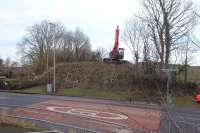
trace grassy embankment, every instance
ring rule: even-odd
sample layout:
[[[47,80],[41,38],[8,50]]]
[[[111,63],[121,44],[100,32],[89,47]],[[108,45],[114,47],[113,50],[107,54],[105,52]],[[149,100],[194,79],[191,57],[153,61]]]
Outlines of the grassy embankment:
[[[89,97],[98,98],[110,99],[117,100],[125,100],[126,94],[123,92],[121,92],[117,91],[119,92],[108,90],[102,90],[100,91],[96,89],[89,89],[73,88],[67,88],[62,90],[57,93],[58,95],[71,96]],[[38,87],[34,87],[25,89],[16,90],[15,92],[21,93],[38,94],[44,94],[46,93],[46,89],[45,86],[36,86]]]
[[[75,96],[89,97],[102,98],[106,99],[121,100],[125,100],[126,94],[123,92],[118,91],[106,90],[89,89],[73,88],[68,88],[66,89],[65,89],[58,93],[62,94],[60,95]]]
[[[196,108],[200,109],[200,103],[195,102],[194,97],[195,96],[190,95],[187,95],[183,96],[173,96],[172,99],[173,102],[176,106],[181,107],[187,107]],[[188,81],[194,81],[198,83],[200,83],[200,67],[198,66],[191,66],[193,67],[188,67]],[[184,73],[183,73],[180,76],[180,78],[183,82],[184,78]]]
[[[174,104],[178,107],[188,107],[193,108],[200,109],[200,103],[198,103],[195,101],[193,96],[176,96],[172,97],[172,100]]]
[[[89,97],[104,98],[116,100],[126,100],[126,94],[127,93],[118,91],[119,92],[108,90],[104,90],[90,89],[72,88],[66,88],[68,89],[64,89],[57,93],[60,95],[73,96]],[[195,102],[193,96],[176,96],[172,97],[173,102],[176,106],[183,107],[187,107],[200,108],[200,104]],[[188,80],[191,81],[200,81],[200,67],[189,67],[188,70]],[[45,94],[46,92],[45,86],[38,86],[36,87],[19,90],[16,90],[16,92],[26,93],[37,94]],[[185,76],[182,73],[181,77]]]
[[[35,87],[24,89],[15,90],[14,92],[23,93],[38,94],[42,94],[46,93],[46,88],[43,86],[37,86]]]

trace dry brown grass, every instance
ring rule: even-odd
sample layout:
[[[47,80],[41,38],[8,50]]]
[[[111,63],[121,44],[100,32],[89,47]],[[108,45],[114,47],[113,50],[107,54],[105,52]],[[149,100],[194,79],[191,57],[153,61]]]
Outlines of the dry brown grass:
[[[36,127],[34,123],[27,121],[15,118],[8,116],[9,108],[0,108],[0,125],[5,125],[3,124],[8,125],[24,128],[29,129],[36,131],[40,130],[42,129],[38,129],[40,128]]]

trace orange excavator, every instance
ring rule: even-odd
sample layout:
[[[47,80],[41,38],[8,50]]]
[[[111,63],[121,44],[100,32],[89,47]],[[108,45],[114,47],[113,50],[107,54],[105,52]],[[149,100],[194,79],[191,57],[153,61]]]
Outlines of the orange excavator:
[[[110,58],[105,58],[104,57],[103,62],[107,63],[120,64],[125,64],[129,62],[125,60],[123,60],[124,58],[124,48],[118,48],[119,44],[119,26],[117,26],[117,28],[115,32],[115,38],[114,47],[112,51],[110,52],[109,57]]]

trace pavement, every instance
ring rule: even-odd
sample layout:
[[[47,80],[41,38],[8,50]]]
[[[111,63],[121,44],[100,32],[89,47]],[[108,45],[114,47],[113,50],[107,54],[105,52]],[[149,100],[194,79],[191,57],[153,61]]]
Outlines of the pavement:
[[[159,108],[155,105],[148,105],[136,103],[137,104],[132,104],[125,102],[120,102],[108,100],[93,99],[76,97],[53,96],[45,95],[36,95],[24,94],[12,93],[0,92],[0,106],[7,106],[12,108],[12,116],[17,116],[17,117],[36,121],[40,121],[40,124],[48,128],[47,123],[50,125],[54,124],[54,128],[59,129],[65,132],[64,126],[68,125],[73,127],[77,127],[81,129],[85,129],[97,132],[119,132],[122,130],[131,131],[140,129],[145,131],[149,130],[154,131],[158,131],[160,127],[160,116],[161,112]],[[46,124],[43,123],[46,122]]]

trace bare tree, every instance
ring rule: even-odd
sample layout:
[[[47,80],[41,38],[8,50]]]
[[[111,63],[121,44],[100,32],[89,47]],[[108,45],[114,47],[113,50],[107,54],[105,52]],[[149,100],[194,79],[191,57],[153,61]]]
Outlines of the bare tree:
[[[191,37],[190,35],[190,39],[194,45],[196,45],[197,48],[200,48],[200,42],[198,38],[197,38],[193,33]],[[192,12],[198,17],[199,20],[200,16],[199,13],[198,13],[195,11]]]
[[[10,77],[10,72],[9,74],[10,70],[11,61],[9,57],[7,58],[6,58],[4,62],[4,66],[6,73],[7,77]]]
[[[74,52],[75,60],[80,61],[84,60],[88,58],[90,58],[91,50],[90,41],[88,37],[78,28],[77,28],[74,33],[74,37],[73,41],[74,47],[73,45],[74,49]]]
[[[144,0],[143,3],[144,10],[143,12],[144,16],[140,17],[144,23],[148,26],[151,32],[150,36],[153,43],[159,56],[160,61],[161,63],[161,67],[168,67],[171,51],[175,50],[181,46],[181,40],[190,33],[193,29],[196,23],[196,18],[193,13],[193,3],[182,0]]]
[[[11,69],[15,69],[15,68],[19,67],[19,63],[16,61],[12,61],[10,65]]]
[[[3,62],[4,62],[2,58],[0,56],[0,74],[4,73],[3,72]]]
[[[91,60],[94,61],[102,61],[104,57],[105,58],[106,57],[108,52],[107,53],[106,49],[100,47],[99,46],[95,52],[94,50],[92,56]]]
[[[55,32],[50,31],[50,26],[48,21],[43,21],[39,24],[36,24],[27,30],[27,34],[22,40],[20,44],[19,44],[21,52],[23,55],[23,59],[34,65],[36,65],[37,72],[40,72],[44,70],[45,69],[45,65],[47,61],[47,55],[51,59],[51,53],[53,48],[52,43],[52,36],[56,37],[55,38],[55,43],[57,48],[58,47],[60,46],[62,37],[65,32],[64,28],[62,25],[58,24],[56,24],[55,28]],[[49,63],[53,62],[51,60],[50,59]]]
[[[122,39],[124,42],[129,48],[130,49],[134,59],[134,60],[137,65],[139,61],[145,62],[146,64],[159,61],[158,60],[158,55],[154,46],[150,35],[151,35],[151,31],[148,26],[142,21],[144,20],[140,18],[141,15],[137,15],[132,17],[126,22],[125,28],[123,32]]]
[[[141,40],[142,40],[142,36],[143,28],[141,22],[136,18],[132,18],[126,22],[125,28],[123,32],[122,39],[124,43],[128,46],[133,56],[135,63],[137,64],[139,63],[139,59],[140,59],[142,55],[139,53],[142,53],[142,48],[143,46]],[[147,48],[146,46],[146,51],[144,52],[147,52]]]
[[[20,47],[21,53],[23,53],[24,60],[28,61],[28,64],[30,64],[34,65],[36,70],[35,71],[39,73],[44,71],[46,67],[47,61],[50,67],[53,63],[53,54],[52,54],[54,49],[53,42],[53,37],[54,39],[55,46],[56,52],[56,61],[57,63],[61,62],[70,61],[79,61],[90,60],[91,56],[92,53],[90,44],[89,37],[78,28],[74,31],[67,31],[65,27],[62,24],[58,23],[54,23],[55,26],[52,30],[48,21],[42,21],[41,23],[33,25],[32,27],[27,30],[27,35],[24,37],[19,45]]]
[[[3,60],[0,56],[0,68],[3,64]]]
[[[89,37],[82,31],[81,32],[80,28],[75,28],[77,29],[73,32],[71,31],[67,31],[64,35],[63,41],[61,46],[59,50],[60,55],[61,56],[59,57],[64,59],[60,61],[82,61],[89,60],[91,57],[92,52],[91,49]]]
[[[182,70],[184,73],[184,83],[187,83],[188,79],[188,68],[190,64],[191,63],[193,58],[193,54],[199,52],[196,49],[196,47],[190,38],[190,36],[186,36],[188,37],[184,37],[186,38],[182,40],[186,40],[183,43],[182,47],[177,50],[181,51],[179,53],[180,61],[182,65]]]
[[[189,36],[190,41],[195,45],[198,50],[200,50],[200,41],[198,37],[196,35],[192,34],[190,35],[192,36]]]

